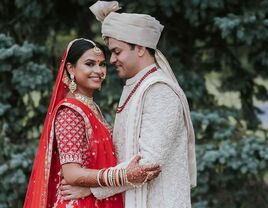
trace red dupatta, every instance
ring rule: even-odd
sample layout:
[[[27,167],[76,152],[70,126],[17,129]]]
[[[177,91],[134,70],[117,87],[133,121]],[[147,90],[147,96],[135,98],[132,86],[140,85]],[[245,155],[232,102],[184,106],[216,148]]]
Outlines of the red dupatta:
[[[49,135],[53,119],[52,114],[55,107],[67,94],[68,90],[62,81],[64,75],[67,52],[65,51],[63,55],[57,76],[49,106],[46,116],[37,151],[34,162],[31,175],[29,182],[24,204],[24,208],[47,208],[48,189],[50,170],[50,164],[48,164],[48,161],[51,161],[51,153],[49,150]]]
[[[79,101],[69,98],[65,98],[69,90],[63,81],[64,78],[66,59],[68,51],[72,42],[71,42],[63,55],[57,76],[49,106],[46,116],[39,144],[33,166],[31,176],[29,182],[24,204],[24,208],[44,208],[51,207],[56,194],[57,188],[56,186],[58,182],[57,175],[60,169],[60,165],[57,151],[55,151],[56,143],[54,135],[52,137],[53,131],[53,122],[59,106],[64,105],[64,102],[71,103],[81,108],[86,113],[89,118],[89,121],[94,123],[94,126],[97,126],[108,131],[95,117],[90,116],[91,110],[89,109]],[[116,165],[116,159],[115,156],[107,158],[115,158],[113,159],[109,159],[101,157],[97,157],[91,161],[92,167],[89,168],[99,169]],[[104,136],[108,133],[104,131],[98,131],[101,135],[96,135],[97,131],[93,131],[93,137]],[[102,145],[93,147],[97,150],[101,152],[103,148],[107,148]],[[109,153],[114,155],[113,146],[111,142]],[[106,201],[105,207],[117,207],[113,205],[109,206]],[[122,201],[122,196],[119,194],[119,202]],[[122,206],[120,202],[118,207]]]

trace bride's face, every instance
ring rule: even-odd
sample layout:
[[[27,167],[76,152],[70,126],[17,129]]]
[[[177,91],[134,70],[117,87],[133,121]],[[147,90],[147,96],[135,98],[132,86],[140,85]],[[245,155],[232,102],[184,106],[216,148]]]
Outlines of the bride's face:
[[[73,72],[77,86],[77,92],[80,92],[84,94],[88,94],[93,93],[93,91],[100,88],[106,74],[106,63],[105,58],[103,52],[99,55],[95,54],[93,49],[89,49],[79,58],[77,62],[73,67],[71,71]]]

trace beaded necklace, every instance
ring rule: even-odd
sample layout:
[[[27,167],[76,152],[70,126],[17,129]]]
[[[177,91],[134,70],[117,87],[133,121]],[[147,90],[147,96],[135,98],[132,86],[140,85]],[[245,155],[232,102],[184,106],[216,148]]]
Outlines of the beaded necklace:
[[[138,88],[145,78],[151,74],[152,73],[158,70],[157,69],[155,66],[154,68],[153,68],[146,73],[139,81],[135,86],[128,96],[124,103],[116,109],[116,113],[118,113],[122,112],[122,111],[125,107],[127,103],[128,103],[130,99]]]

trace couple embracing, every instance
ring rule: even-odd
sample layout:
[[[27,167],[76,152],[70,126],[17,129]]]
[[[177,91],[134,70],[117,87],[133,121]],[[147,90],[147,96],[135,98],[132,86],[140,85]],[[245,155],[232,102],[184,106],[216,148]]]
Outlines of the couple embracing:
[[[195,138],[188,104],[185,94],[180,87],[168,62],[157,46],[163,27],[155,18],[145,14],[116,13],[119,8],[117,1],[109,2],[99,1],[90,7],[91,11],[102,24],[102,36],[111,53],[110,63],[115,65],[119,77],[126,80],[116,113],[113,132],[103,116],[100,109],[93,99],[94,91],[100,88],[106,76],[106,56],[103,48],[100,44],[84,38],[75,39],[68,44],[61,61],[35,159],[24,204],[24,208],[44,208],[48,207],[63,208],[73,207],[94,208],[191,208],[190,192],[192,187],[196,186]]]

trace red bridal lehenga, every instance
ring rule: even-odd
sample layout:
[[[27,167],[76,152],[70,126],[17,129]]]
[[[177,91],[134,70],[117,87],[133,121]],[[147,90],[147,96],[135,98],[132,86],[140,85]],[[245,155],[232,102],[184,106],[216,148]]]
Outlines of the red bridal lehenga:
[[[77,200],[69,200],[65,201],[57,194],[59,185],[61,179],[60,172],[62,164],[73,162],[81,164],[83,168],[98,169],[111,167],[116,165],[116,159],[110,131],[106,122],[101,122],[89,108],[80,101],[73,98],[64,98],[69,90],[63,81],[65,68],[66,55],[66,51],[63,56],[55,84],[48,111],[46,117],[32,171],[24,204],[24,208],[45,208],[49,207],[64,208],[74,207],[85,208],[123,208],[122,194],[118,194],[103,200],[97,200],[93,195]]]

